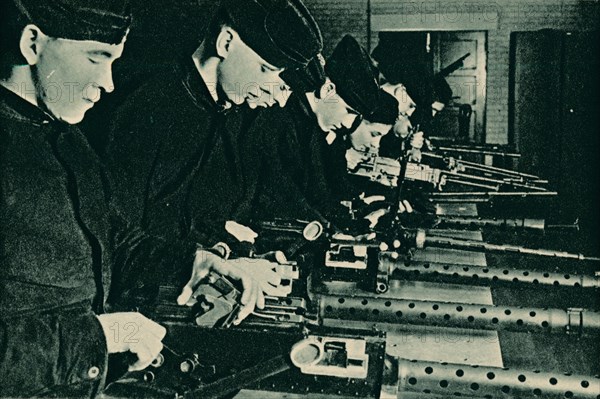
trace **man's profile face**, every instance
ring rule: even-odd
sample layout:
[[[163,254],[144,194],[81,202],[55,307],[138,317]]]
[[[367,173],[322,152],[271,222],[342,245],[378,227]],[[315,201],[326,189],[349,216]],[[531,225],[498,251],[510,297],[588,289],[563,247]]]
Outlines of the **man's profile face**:
[[[415,110],[417,105],[408,93],[405,86],[400,83],[393,85],[389,83],[385,83],[380,87],[389,94],[395,97],[398,102],[399,106],[399,114],[411,117]]]
[[[48,38],[41,50],[37,62],[32,68],[36,85],[36,94],[39,102],[43,102],[48,111],[58,119],[70,124],[75,124],[80,122],[88,110],[99,101],[103,90],[108,93],[114,90],[112,74],[112,63],[123,54],[124,42],[114,45],[93,41],[84,41]]]
[[[434,101],[431,106],[432,112],[432,116],[435,117],[437,113],[441,112],[444,110],[445,106],[445,104],[441,102],[437,101]]]
[[[234,33],[228,48],[226,57],[222,59],[217,72],[220,86],[230,101],[237,105],[247,103],[250,108],[262,107],[266,108],[278,104],[283,107],[289,96],[289,88],[280,76],[283,69],[275,67],[260,57],[257,53],[244,43],[238,35]]]
[[[392,127],[393,126],[380,123],[371,122],[367,120],[363,120],[359,125],[355,131],[350,134],[350,140],[352,147],[358,151],[367,152],[377,152],[379,148],[381,139],[384,136],[389,132]]]
[[[400,114],[395,123],[393,127],[394,133],[399,137],[404,138],[408,136],[412,129],[412,125],[409,118],[406,115]]]
[[[358,115],[337,93],[333,92],[323,98],[315,99],[316,103],[316,114],[319,127],[325,132],[337,132],[343,130],[347,130],[351,129]]]

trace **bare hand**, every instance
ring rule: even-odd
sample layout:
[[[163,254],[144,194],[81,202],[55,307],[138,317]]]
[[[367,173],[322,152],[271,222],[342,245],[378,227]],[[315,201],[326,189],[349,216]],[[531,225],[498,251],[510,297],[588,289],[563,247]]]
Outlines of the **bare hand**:
[[[166,329],[157,323],[136,312],[121,312],[117,313],[103,314],[97,316],[103,329],[106,339],[108,354],[116,353],[129,352],[137,355],[138,359],[135,363],[129,366],[129,371],[135,371],[142,370],[149,366],[160,353],[163,347],[162,340],[166,334]]]
[[[415,149],[420,150],[423,146],[425,141],[423,132],[417,132],[411,137],[410,144],[413,149]]]
[[[361,163],[367,160],[368,159],[364,154],[364,153],[358,151],[352,148],[349,148],[346,152],[347,169],[350,170],[354,170]]]
[[[192,276],[183,289],[177,301],[179,305],[184,305],[193,300],[193,294],[194,290],[210,271],[214,271],[223,276],[232,278],[241,282],[243,287],[243,293],[240,301],[242,306],[238,314],[236,324],[252,313],[256,307],[260,309],[264,308],[264,293],[275,296],[280,293],[280,288],[281,279],[275,271],[276,264],[263,259],[241,258],[227,261],[207,251],[197,250],[194,262]]]

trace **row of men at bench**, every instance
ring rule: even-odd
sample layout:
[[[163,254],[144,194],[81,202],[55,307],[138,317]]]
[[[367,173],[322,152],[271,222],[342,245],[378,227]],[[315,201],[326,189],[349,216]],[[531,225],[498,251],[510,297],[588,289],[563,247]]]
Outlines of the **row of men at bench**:
[[[253,240],[242,223],[255,218],[275,217],[317,219],[343,226],[345,210],[339,201],[357,195],[346,177],[347,166],[360,162],[362,152],[377,148],[381,137],[390,131],[404,137],[410,128],[409,116],[415,105],[399,83],[382,85],[373,61],[352,36],[344,37],[326,62],[322,56],[323,42],[319,27],[300,0],[225,0],[219,5],[196,52],[174,62],[170,72],[145,83],[105,122],[111,136],[107,159],[99,159],[77,125],[103,94],[113,92],[112,63],[122,55],[132,19],[130,9],[124,1],[62,0],[10,0],[3,4],[0,86],[0,351],[0,396],[92,397],[101,393],[106,381],[108,354],[130,351],[139,358],[129,369],[143,369],[159,354],[166,329],[138,312],[125,311],[155,296],[159,284],[167,282],[183,287],[178,302],[183,306],[191,300],[194,287],[212,270],[243,282],[244,292],[238,322],[264,303],[264,294],[277,296],[280,280],[267,259],[239,259],[229,262],[223,257],[236,242]],[[365,226],[374,224],[381,211],[367,217]],[[411,141],[415,148],[422,146],[422,137],[416,134]]]

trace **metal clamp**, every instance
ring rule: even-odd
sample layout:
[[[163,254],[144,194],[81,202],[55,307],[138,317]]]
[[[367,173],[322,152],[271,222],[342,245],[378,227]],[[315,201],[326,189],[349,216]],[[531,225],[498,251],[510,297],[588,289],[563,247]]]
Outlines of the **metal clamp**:
[[[569,334],[576,334],[581,335],[583,331],[583,315],[584,309],[580,308],[567,308],[567,319],[566,332]]]

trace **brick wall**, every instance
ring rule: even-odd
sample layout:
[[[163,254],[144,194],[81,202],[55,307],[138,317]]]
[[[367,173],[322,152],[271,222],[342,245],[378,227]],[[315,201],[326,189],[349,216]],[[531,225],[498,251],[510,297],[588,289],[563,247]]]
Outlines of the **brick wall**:
[[[367,47],[368,37],[368,23],[367,11],[369,0],[303,0],[304,3],[314,16],[322,30],[325,45],[324,52],[327,57],[332,52],[334,47],[345,34],[352,34],[363,46]]]

